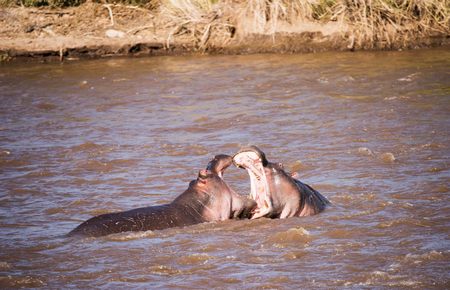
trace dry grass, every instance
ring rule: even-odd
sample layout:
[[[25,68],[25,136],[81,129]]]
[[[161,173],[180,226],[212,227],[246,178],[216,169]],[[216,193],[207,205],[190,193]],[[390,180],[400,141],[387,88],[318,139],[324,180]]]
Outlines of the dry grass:
[[[448,36],[450,27],[449,19],[449,4],[448,0],[439,1],[435,0],[375,0],[369,1],[359,0],[355,0],[348,3],[338,0],[332,10],[343,11],[336,15],[337,17],[341,16],[343,21],[351,24],[349,33],[349,37],[354,40],[353,46],[357,48],[383,48],[402,47],[414,42],[418,39],[433,36],[439,34]]]
[[[200,47],[205,47],[209,39],[213,38],[218,41],[225,42],[236,34],[242,36],[253,34],[275,35],[283,31],[285,27],[290,27],[290,31],[302,30],[302,25],[313,22],[323,26],[325,23],[338,25],[341,36],[349,40],[349,48],[397,48],[409,46],[419,39],[430,37],[437,35],[448,36],[450,32],[449,0],[290,0],[225,0],[219,1],[197,0],[165,0],[160,3],[161,15],[165,20],[166,25],[174,26],[169,39],[180,33],[191,33]]]
[[[169,34],[167,40],[167,46],[169,47],[171,42],[175,36],[188,35],[194,40],[198,48],[203,49],[205,48],[212,34],[215,38],[220,38],[223,44],[232,37],[234,33],[233,26],[224,14],[222,10],[224,6],[213,1],[205,0],[163,0],[160,4],[160,9],[159,18],[162,25],[169,28]]]

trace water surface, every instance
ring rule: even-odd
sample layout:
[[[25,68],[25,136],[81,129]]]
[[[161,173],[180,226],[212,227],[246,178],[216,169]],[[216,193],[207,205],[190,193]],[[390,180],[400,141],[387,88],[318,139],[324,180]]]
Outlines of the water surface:
[[[165,288],[274,289],[351,288],[412,288],[416,289],[449,288],[450,274],[450,167],[450,51],[442,49],[401,52],[326,53],[321,54],[129,58],[43,64],[8,64],[0,66],[0,231],[0,287],[65,288]],[[170,202],[187,188],[188,184],[216,153],[234,154],[241,146],[257,144],[272,162],[283,162],[288,170],[297,171],[301,180],[317,189],[331,200],[333,206],[317,216],[276,220],[265,219],[211,223],[152,232],[124,233],[100,238],[70,239],[63,236],[84,220],[99,214]],[[230,167],[225,174],[226,181],[240,194],[249,193],[249,181],[245,170]]]

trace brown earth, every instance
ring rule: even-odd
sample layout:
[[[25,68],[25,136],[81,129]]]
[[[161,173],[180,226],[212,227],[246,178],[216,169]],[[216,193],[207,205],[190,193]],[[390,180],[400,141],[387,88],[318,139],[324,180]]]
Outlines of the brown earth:
[[[114,56],[123,55],[159,55],[203,53],[231,53],[236,54],[274,52],[287,53],[353,49],[351,42],[337,29],[328,26],[306,25],[306,29],[294,32],[286,31],[270,35],[250,34],[239,36],[230,30],[229,37],[225,42],[208,36],[206,46],[204,35],[195,35],[195,29],[190,31],[181,25],[177,27],[168,25],[150,10],[134,6],[87,3],[80,6],[62,9],[43,8],[0,8],[0,60],[21,59],[36,59],[56,60]],[[447,38],[429,38],[419,42],[415,46],[433,46],[449,44]]]

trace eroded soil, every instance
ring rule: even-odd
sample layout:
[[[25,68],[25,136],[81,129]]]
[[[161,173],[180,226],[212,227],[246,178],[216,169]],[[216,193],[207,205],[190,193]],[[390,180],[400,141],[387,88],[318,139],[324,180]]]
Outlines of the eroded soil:
[[[194,53],[234,53],[232,54],[275,52],[287,53],[300,52],[309,52],[331,50],[351,50],[352,46],[347,37],[341,33],[324,33],[320,30],[312,29],[308,31],[278,33],[274,35],[242,35],[231,33],[224,43],[223,39],[217,40],[212,36],[208,40],[208,44],[203,43],[202,35],[197,35],[188,29],[168,23],[151,10],[133,6],[87,3],[80,6],[62,9],[54,9],[46,7],[38,8],[0,8],[0,60],[41,58],[58,60],[77,59],[83,57],[103,57],[117,55],[160,55]],[[447,39],[437,38],[424,40],[416,46],[434,46],[448,43]]]

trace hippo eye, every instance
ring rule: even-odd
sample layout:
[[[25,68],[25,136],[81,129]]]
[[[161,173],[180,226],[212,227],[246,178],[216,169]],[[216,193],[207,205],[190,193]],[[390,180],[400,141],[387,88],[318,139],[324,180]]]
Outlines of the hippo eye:
[[[204,179],[206,179],[208,176],[208,172],[209,174],[208,170],[200,170],[199,173],[199,178]]]

